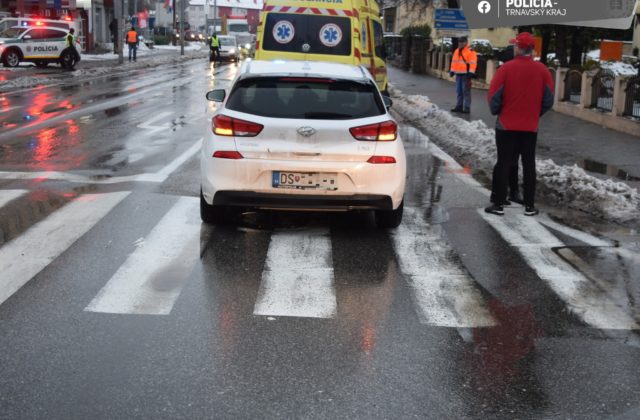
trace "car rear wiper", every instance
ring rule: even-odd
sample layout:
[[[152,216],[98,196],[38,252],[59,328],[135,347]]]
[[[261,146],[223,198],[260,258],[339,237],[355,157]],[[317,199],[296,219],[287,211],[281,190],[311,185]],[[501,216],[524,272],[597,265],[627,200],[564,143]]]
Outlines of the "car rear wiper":
[[[348,114],[339,113],[325,112],[306,112],[303,116],[307,119],[346,119],[353,118],[353,116]]]

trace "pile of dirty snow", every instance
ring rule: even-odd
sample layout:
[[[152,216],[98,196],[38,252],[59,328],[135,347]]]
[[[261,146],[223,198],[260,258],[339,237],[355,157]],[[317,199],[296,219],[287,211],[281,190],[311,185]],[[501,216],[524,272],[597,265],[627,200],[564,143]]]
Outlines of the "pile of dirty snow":
[[[588,174],[576,165],[570,166],[559,166],[551,160],[537,160],[538,192],[548,201],[580,210],[604,219],[616,222],[625,222],[640,219],[640,192],[624,183],[599,179]],[[425,96],[419,95],[406,95],[391,86],[389,89],[394,101],[393,109],[409,123],[424,131],[431,139],[461,163],[471,165],[490,176],[496,159],[495,132],[480,120],[470,122],[452,115],[448,112],[440,109]]]
[[[600,68],[608,70],[612,72],[616,75],[623,76],[635,76],[639,71],[632,65],[627,63],[619,62],[603,62],[600,64]]]

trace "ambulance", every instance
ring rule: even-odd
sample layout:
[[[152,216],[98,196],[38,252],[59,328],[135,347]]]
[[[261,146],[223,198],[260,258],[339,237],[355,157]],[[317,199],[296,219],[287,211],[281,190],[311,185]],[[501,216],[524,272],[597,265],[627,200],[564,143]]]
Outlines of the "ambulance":
[[[272,60],[277,59],[327,61],[365,66],[374,78],[380,90],[386,93],[388,80],[384,54],[383,37],[383,29],[378,6],[375,0],[265,0],[257,31],[255,59],[260,60]]]

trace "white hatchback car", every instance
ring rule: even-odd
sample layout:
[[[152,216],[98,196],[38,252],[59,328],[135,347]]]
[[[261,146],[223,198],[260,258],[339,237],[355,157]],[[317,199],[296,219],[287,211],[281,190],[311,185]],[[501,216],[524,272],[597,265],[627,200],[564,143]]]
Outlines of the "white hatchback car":
[[[381,96],[374,80],[364,67],[334,63],[272,60],[245,62],[227,94],[221,88],[207,93],[208,101],[224,102],[216,111],[204,138],[201,157],[201,218],[208,223],[225,223],[235,211],[244,208],[294,210],[374,210],[379,227],[397,227],[402,219],[406,172],[406,159],[403,144],[398,134],[397,125],[386,109],[392,104],[389,98]]]

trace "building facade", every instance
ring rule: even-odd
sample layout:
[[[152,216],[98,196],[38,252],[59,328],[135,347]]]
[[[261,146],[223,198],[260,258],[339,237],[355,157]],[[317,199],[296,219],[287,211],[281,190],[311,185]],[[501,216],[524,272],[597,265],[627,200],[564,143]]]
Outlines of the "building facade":
[[[385,32],[396,33],[400,33],[402,29],[411,26],[427,24],[432,28],[432,37],[435,43],[439,43],[441,38],[435,29],[435,9],[440,8],[447,8],[449,2],[445,0],[430,0],[426,1],[416,0],[385,0],[382,5],[384,28]],[[495,28],[475,29],[471,30],[469,36],[470,40],[477,39],[488,40],[493,47],[504,47],[508,45],[510,39],[514,38],[517,32],[514,27],[503,27],[501,28]]]

